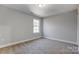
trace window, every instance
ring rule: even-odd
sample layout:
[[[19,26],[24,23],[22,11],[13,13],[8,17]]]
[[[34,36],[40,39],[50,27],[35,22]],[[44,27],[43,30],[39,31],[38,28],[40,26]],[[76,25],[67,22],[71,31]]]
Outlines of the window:
[[[39,29],[40,25],[40,20],[36,19],[33,19],[33,33],[39,33],[40,31],[40,27]]]

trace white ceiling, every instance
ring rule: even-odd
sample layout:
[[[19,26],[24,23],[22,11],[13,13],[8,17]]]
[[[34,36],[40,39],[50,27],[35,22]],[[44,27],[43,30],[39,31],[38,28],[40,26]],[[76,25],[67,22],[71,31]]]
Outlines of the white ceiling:
[[[73,4],[48,4],[44,7],[41,8],[39,7],[35,4],[4,4],[6,5],[1,5],[12,9],[13,9],[24,12],[30,15],[33,15],[41,17],[47,17],[53,15],[54,15],[65,12],[71,11],[77,8],[77,5]]]

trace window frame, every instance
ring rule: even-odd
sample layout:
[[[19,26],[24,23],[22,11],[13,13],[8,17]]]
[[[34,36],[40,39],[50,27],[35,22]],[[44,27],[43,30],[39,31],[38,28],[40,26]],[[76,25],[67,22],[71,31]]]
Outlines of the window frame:
[[[40,33],[40,20],[38,19],[33,19],[33,33]],[[36,28],[36,29],[35,30],[35,28]]]

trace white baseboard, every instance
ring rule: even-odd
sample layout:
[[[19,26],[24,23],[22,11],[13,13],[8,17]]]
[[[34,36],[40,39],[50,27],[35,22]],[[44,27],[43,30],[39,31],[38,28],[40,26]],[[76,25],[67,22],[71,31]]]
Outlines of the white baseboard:
[[[32,41],[30,40],[35,40],[42,37],[43,36],[38,36],[40,37],[35,37],[28,39],[24,40],[11,43],[5,44],[6,45],[1,45],[0,48],[2,48],[14,45],[25,42]]]
[[[68,41],[60,39],[52,38],[48,37],[44,37],[51,40],[54,40],[67,43],[78,45],[77,42]]]

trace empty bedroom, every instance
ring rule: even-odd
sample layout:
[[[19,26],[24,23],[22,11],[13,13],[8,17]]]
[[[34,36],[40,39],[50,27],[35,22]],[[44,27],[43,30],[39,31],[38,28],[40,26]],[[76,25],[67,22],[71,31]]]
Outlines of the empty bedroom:
[[[79,52],[79,46],[78,48],[79,42],[79,5],[77,4],[0,4],[0,54],[78,54]]]

